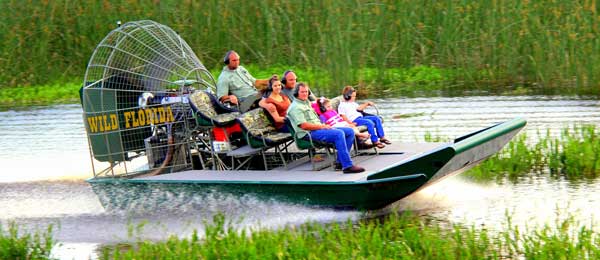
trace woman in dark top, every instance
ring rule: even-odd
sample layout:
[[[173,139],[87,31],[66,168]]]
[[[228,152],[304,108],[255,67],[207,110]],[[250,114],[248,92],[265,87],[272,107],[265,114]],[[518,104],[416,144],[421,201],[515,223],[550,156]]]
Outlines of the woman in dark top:
[[[281,92],[282,88],[282,84],[276,75],[269,80],[268,86],[263,93],[263,100],[259,103],[263,109],[265,104],[273,104],[276,109],[274,110],[267,110],[275,122],[275,126],[279,132],[289,132],[284,122],[288,107],[290,106],[291,102],[289,98]]]

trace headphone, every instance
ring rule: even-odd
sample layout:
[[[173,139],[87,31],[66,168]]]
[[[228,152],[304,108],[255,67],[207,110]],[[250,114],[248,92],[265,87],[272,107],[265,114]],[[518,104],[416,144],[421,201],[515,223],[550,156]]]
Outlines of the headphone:
[[[229,56],[235,51],[233,50],[228,50],[223,59],[224,64],[228,65],[230,63],[230,59]]]
[[[284,72],[282,77],[281,82],[284,86],[285,85],[287,81],[286,77],[289,73],[293,72],[292,70],[288,70]]]
[[[299,94],[299,89],[301,86],[306,87],[308,88],[308,94],[309,96],[313,94],[312,93],[306,84],[304,83],[298,83],[294,88],[292,93],[295,98],[297,98]]]
[[[268,80],[268,85],[266,89],[266,91],[273,91],[273,82],[275,81],[279,81],[279,79],[273,77]]]
[[[322,97],[317,100],[317,101],[319,108],[319,109],[321,113],[324,113],[328,110],[325,107],[324,102],[325,104],[325,99],[326,98]]]
[[[352,88],[350,88],[345,92],[343,94],[343,98],[347,101],[349,101],[352,97],[352,93],[356,91]]]

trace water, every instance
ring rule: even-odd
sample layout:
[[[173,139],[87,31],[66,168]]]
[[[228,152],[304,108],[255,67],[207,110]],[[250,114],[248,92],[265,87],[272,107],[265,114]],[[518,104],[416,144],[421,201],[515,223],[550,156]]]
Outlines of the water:
[[[55,256],[64,259],[96,257],[98,247],[139,239],[163,240],[171,235],[186,237],[195,229],[202,233],[206,221],[210,221],[215,214],[222,212],[240,228],[278,228],[287,224],[296,225],[309,221],[330,222],[365,217],[361,212],[316,209],[270,201],[262,201],[252,197],[232,198],[218,193],[195,198],[192,203],[184,204],[173,203],[174,206],[132,211],[106,211],[100,204],[96,195],[84,181],[91,176],[89,153],[79,105],[59,105],[25,110],[0,112],[0,184],[0,224],[14,221],[27,230],[45,229],[49,224],[56,224],[55,238],[63,244],[54,250]],[[524,179],[517,184],[482,184],[470,183],[459,176],[445,180],[408,197],[380,213],[410,209],[424,215],[452,222],[502,228],[506,212],[510,213],[515,224],[539,225],[555,221],[559,212],[575,214],[583,221],[594,220],[594,209],[600,206],[600,196],[595,193],[600,187],[600,181],[577,183],[561,180],[552,180],[543,176]],[[376,99],[380,113],[384,118],[388,137],[394,140],[412,141],[422,140],[426,131],[440,136],[455,137],[515,117],[524,117],[529,121],[525,131],[530,136],[535,136],[538,130],[548,131],[555,136],[565,127],[580,123],[600,124],[600,102],[594,99],[538,96],[513,97],[410,98]],[[128,233],[128,227],[141,227]],[[409,118],[400,118],[406,114],[417,115]]]

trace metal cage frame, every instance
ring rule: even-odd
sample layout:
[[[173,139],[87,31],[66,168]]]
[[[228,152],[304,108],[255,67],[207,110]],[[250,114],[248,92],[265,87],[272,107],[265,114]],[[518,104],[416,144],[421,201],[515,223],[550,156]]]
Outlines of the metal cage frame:
[[[195,127],[187,95],[195,90],[206,90],[214,93],[216,86],[215,80],[190,47],[176,32],[169,27],[150,20],[140,20],[126,23],[111,31],[95,48],[88,63],[81,93],[84,123],[86,128],[94,177],[105,176],[114,176],[175,171],[192,167],[191,149],[191,133]]]

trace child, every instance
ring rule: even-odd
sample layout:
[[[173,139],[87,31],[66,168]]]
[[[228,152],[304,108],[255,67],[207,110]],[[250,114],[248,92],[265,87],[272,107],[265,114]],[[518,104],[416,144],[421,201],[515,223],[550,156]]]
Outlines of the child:
[[[370,134],[366,132],[362,133],[357,128],[355,123],[347,121],[332,108],[330,100],[329,100],[322,97],[316,101],[317,106],[314,107],[322,122],[329,125],[333,127],[349,127],[353,129],[356,137],[358,137],[361,142],[364,141],[370,137]]]
[[[385,147],[384,143],[388,145],[392,143],[386,138],[380,117],[371,115],[364,116],[358,111],[362,111],[369,106],[374,106],[374,102],[366,102],[360,105],[356,101],[356,91],[350,86],[345,86],[342,92],[344,100],[341,102],[338,108],[338,112],[350,121],[355,123],[358,125],[365,125],[371,135],[371,140],[373,144],[379,148],[383,148]]]

